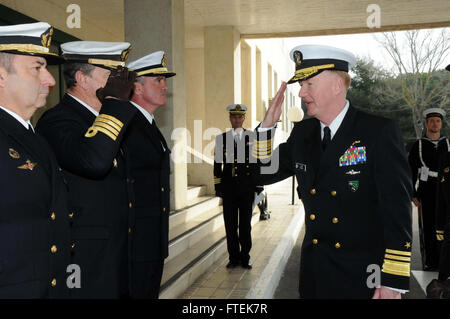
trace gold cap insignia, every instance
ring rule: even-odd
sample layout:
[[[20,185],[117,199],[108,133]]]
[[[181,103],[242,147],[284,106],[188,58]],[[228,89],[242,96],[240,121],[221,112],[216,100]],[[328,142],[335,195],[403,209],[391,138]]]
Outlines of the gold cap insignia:
[[[35,166],[36,168],[37,163],[33,163],[29,160],[26,160],[26,163],[20,166],[17,167],[20,169],[27,169],[32,171],[34,168]]]
[[[131,52],[132,46],[129,47],[129,48],[123,51],[121,55],[121,59],[122,61],[126,61],[128,57],[130,50]]]
[[[162,59],[161,63],[163,67],[167,67],[166,62],[167,59],[165,53]]]
[[[237,105],[235,108],[236,111],[241,111],[242,109],[240,105]]]
[[[15,150],[11,148],[9,148],[9,153],[10,157],[15,158],[13,159],[18,159],[20,158],[20,154]]]
[[[301,65],[302,61],[302,53],[299,51],[295,51],[293,54],[294,60],[297,68],[298,67]]]
[[[49,48],[51,43],[53,32],[53,27],[50,27],[43,35],[42,33],[41,40],[42,46]]]

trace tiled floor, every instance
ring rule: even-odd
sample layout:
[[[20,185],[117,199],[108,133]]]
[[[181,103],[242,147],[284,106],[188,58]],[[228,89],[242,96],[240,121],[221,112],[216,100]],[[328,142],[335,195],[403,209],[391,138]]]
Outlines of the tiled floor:
[[[204,299],[208,298],[217,299],[243,299],[256,282],[270,258],[279,241],[289,225],[292,218],[301,205],[296,198],[296,205],[291,205],[291,194],[292,180],[289,179],[273,185],[266,186],[266,190],[268,197],[269,210],[271,211],[271,216],[270,220],[260,221],[252,227],[252,248],[250,253],[251,257],[250,263],[254,266],[250,271],[239,267],[232,269],[227,269],[228,255],[224,254],[221,258],[210,267],[207,272],[198,278],[180,297],[183,299]]]

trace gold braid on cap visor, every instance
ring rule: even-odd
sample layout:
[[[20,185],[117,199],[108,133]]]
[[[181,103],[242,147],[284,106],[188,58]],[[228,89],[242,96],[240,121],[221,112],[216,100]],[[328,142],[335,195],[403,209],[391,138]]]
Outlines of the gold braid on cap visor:
[[[168,69],[163,67],[159,67],[161,68],[156,68],[144,70],[139,72],[137,72],[137,76],[140,76],[148,74],[162,74],[169,73]]]
[[[316,73],[320,70],[327,69],[331,69],[335,67],[335,65],[333,64],[327,64],[323,65],[314,66],[306,68],[305,68],[295,71],[295,74],[292,80],[300,80],[308,77]]]
[[[58,56],[56,55],[58,54],[50,53],[48,48],[37,45],[31,44],[1,44],[0,47],[0,51],[13,51],[13,50],[21,52],[30,53],[41,53]]]
[[[116,68],[119,66],[125,67],[125,62],[119,61],[110,60],[104,59],[99,59],[92,58],[88,59],[88,61],[89,64],[103,65],[107,67]]]

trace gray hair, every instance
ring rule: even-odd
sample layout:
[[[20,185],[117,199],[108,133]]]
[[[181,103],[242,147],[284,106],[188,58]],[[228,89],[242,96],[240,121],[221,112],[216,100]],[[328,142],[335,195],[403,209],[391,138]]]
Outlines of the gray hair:
[[[15,68],[14,70],[13,62],[15,55],[13,54],[2,52],[0,52],[0,67],[2,67],[9,73],[15,73]]]

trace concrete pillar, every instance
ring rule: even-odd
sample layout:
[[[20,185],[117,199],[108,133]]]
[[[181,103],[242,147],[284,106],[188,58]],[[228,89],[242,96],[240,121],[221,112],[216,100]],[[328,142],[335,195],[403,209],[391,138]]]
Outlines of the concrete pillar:
[[[128,62],[155,51],[164,50],[167,56],[167,67],[177,73],[176,77],[168,78],[169,90],[167,104],[156,111],[154,115],[161,130],[172,150],[171,173],[171,209],[180,209],[186,205],[187,179],[187,168],[185,157],[186,134],[183,133],[186,127],[186,102],[184,36],[184,0],[124,0],[125,41],[130,42],[133,47]]]
[[[232,26],[214,26],[204,28],[204,49],[205,91],[205,124],[202,130],[212,132],[215,128],[218,133],[222,132],[231,127],[229,120],[229,115],[226,110],[226,106],[236,103],[243,103],[241,99],[241,56],[240,33]],[[207,136],[211,139],[203,141],[207,145],[204,152],[208,157],[213,155],[211,147],[214,142],[214,136]],[[214,192],[212,165],[210,169],[209,177],[206,184],[209,192]]]
[[[207,146],[211,141],[205,140],[203,135],[206,128],[205,121],[205,81],[204,58],[204,48],[190,48],[186,50],[186,74],[189,81],[186,82],[186,99],[187,107],[189,111],[187,115],[187,126],[189,134],[188,139],[188,143],[189,151],[187,152],[188,168],[188,185],[207,185],[211,183],[213,171],[212,164],[208,162],[207,154],[203,152]],[[206,193],[213,194],[214,190],[210,184]]]
[[[205,84],[206,123],[208,128],[215,127],[223,130],[230,126],[228,115],[225,109],[227,105],[235,103],[241,103],[241,77],[240,56],[241,52],[240,45],[240,35],[236,29],[232,26],[215,26],[213,27],[206,27],[204,33]]]
[[[253,116],[252,94],[252,49],[245,41],[241,41],[241,103],[249,107],[246,113],[246,119],[244,123],[244,127],[249,129],[253,129],[252,120]]]

